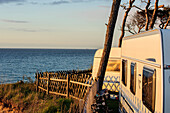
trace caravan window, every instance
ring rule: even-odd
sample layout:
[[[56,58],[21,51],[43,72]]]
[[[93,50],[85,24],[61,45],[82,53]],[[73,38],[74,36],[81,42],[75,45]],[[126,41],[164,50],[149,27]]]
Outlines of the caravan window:
[[[120,70],[120,60],[109,60],[108,62],[106,71],[112,71],[119,72]]]
[[[136,64],[135,63],[131,63],[131,68],[130,81],[130,88],[131,92],[135,95],[136,89]]]
[[[156,77],[155,70],[144,67],[143,69],[143,73],[142,86],[142,100],[144,105],[152,112],[154,112],[155,108],[155,98],[156,82]]]
[[[122,81],[125,86],[127,85],[127,60],[122,60]]]

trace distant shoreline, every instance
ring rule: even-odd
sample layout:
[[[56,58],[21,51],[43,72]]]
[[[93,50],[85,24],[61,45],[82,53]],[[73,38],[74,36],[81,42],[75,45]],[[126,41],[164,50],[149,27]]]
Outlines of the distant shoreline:
[[[98,50],[94,48],[88,48],[90,49],[86,48],[88,49],[82,48],[0,48],[1,49],[17,49],[15,50],[20,49],[31,49],[40,50],[38,49],[47,50]]]

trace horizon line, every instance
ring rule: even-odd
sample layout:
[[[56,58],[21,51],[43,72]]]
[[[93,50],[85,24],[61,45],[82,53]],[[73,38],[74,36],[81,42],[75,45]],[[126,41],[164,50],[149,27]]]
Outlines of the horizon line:
[[[100,49],[98,48],[51,48],[39,47],[40,48],[36,47],[0,47],[0,49]]]

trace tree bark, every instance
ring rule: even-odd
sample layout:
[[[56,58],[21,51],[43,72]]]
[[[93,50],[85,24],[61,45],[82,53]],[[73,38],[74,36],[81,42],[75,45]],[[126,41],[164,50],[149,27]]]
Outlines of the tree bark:
[[[121,35],[119,39],[119,43],[118,47],[121,47],[123,36],[124,38],[125,30],[125,26],[128,14],[130,11],[134,2],[136,1],[134,0],[129,0],[129,6],[126,11],[124,17],[121,30]]]
[[[143,27],[141,27],[138,29],[138,33],[140,33]]]
[[[151,22],[149,28],[149,29],[153,29],[157,16],[158,8],[158,4],[159,0],[156,0],[155,3],[155,7],[152,17]]]
[[[97,77],[99,77],[99,90],[103,90],[102,89],[104,78],[105,73],[106,69],[109,56],[112,44],[113,35],[116,22],[118,13],[121,0],[113,0],[113,2],[111,12],[109,19],[108,26],[107,25],[107,30],[105,38],[105,42],[102,56],[100,63],[99,69],[98,70]]]
[[[166,29],[168,25],[170,20],[170,15],[164,27],[164,29]]]
[[[146,19],[145,30],[148,31],[149,23],[149,16],[148,9],[150,5],[150,0],[148,0],[147,4],[145,8],[145,13]]]

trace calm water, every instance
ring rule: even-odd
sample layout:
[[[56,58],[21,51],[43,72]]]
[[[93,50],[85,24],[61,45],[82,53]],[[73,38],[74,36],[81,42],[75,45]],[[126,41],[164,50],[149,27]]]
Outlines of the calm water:
[[[49,71],[68,70],[73,70],[80,69],[78,70],[86,69],[90,68],[93,62],[93,58],[96,50],[90,50],[70,49],[0,49],[0,83],[13,83],[23,79],[24,74],[25,75],[32,78],[34,80],[35,75],[36,71]]]

